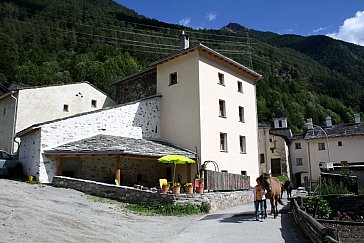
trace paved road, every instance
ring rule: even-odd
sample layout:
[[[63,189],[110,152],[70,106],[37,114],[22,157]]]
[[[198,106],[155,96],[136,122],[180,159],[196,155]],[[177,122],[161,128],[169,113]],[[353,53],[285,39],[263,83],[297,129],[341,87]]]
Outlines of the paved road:
[[[275,220],[272,215],[268,215],[268,218],[263,222],[255,221],[254,211],[254,207],[253,203],[238,206],[210,214],[193,223],[178,234],[176,238],[170,240],[170,242],[180,243],[197,241],[209,243],[218,242],[234,243],[235,242],[265,242],[276,243],[285,242],[289,243],[294,242],[308,242],[300,233],[295,224],[293,219],[293,215],[289,212],[289,204],[286,199],[282,199],[286,206],[279,206],[280,213]],[[268,207],[270,213],[270,204]]]

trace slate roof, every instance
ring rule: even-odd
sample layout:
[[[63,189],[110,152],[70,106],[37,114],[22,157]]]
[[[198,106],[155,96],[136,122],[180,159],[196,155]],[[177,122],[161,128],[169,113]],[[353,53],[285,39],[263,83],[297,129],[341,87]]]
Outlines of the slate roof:
[[[323,128],[327,134],[328,138],[342,137],[355,136],[363,136],[364,134],[364,123],[360,123],[362,124],[345,124],[335,125],[331,127]],[[316,127],[315,128],[307,131],[305,135],[304,139],[319,139],[326,138],[324,132],[320,129]]]
[[[173,154],[182,155],[194,159],[195,157],[195,153],[167,142],[163,141],[147,139],[138,139],[118,136],[104,135],[100,134],[92,137],[72,142],[44,151],[45,154],[88,154],[131,155],[159,157],[166,155]]]

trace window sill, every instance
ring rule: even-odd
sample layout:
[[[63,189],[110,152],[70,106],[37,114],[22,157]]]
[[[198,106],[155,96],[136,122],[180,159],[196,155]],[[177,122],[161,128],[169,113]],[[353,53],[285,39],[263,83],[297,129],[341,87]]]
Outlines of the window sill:
[[[240,152],[240,154],[247,154],[247,152]]]
[[[228,153],[228,151],[226,150],[220,150],[220,152]]]
[[[174,84],[170,84],[167,86],[172,86],[177,84],[179,83],[172,83]]]
[[[216,84],[223,86],[227,86],[225,84],[218,83]]]
[[[239,120],[240,123],[245,123],[245,121],[241,121]]]
[[[221,118],[225,118],[226,119],[228,117],[224,116],[218,116]]]

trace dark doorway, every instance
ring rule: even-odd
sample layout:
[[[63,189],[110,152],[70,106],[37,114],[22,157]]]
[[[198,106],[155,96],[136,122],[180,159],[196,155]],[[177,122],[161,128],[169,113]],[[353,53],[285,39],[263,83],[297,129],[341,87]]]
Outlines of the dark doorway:
[[[271,159],[271,172],[272,176],[277,176],[281,175],[281,160],[279,159]]]

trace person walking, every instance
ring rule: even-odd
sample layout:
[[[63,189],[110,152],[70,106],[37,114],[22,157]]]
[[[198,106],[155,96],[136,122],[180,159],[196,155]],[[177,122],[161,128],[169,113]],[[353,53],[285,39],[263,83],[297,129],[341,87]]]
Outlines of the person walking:
[[[266,198],[265,196],[267,191],[262,187],[261,182],[259,179],[258,177],[256,181],[257,183],[253,190],[254,198],[255,212],[256,220],[262,222],[264,221],[264,201]]]

